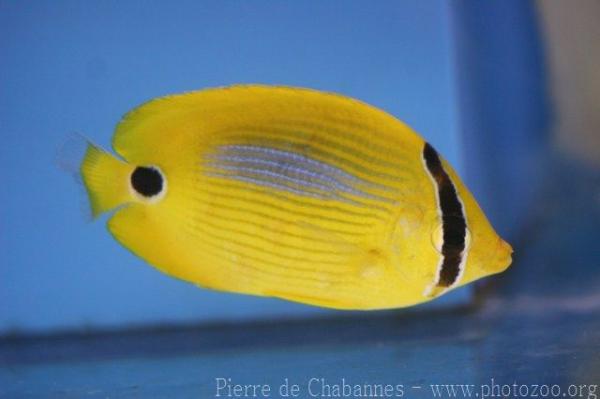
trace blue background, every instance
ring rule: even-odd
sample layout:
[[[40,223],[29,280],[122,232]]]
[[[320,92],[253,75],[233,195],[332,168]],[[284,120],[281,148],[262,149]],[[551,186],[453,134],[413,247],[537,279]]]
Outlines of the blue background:
[[[235,383],[279,385],[286,378],[305,387],[309,377],[323,377],[332,383],[403,383],[412,397],[431,397],[428,384],[517,384],[571,387],[586,387],[578,396],[595,398],[600,365],[600,251],[600,170],[582,160],[598,162],[598,154],[588,142],[587,132],[598,132],[598,124],[584,113],[600,103],[591,88],[599,73],[585,68],[599,57],[593,39],[600,7],[591,2],[568,3],[515,0],[480,2],[471,0],[402,2],[218,2],[153,4],[149,2],[13,3],[0,0],[0,177],[0,355],[0,398],[7,397],[214,397],[216,377],[231,377]],[[453,308],[347,314],[269,299],[205,291],[161,275],[112,240],[101,222],[85,224],[85,199],[77,186],[55,166],[54,154],[69,132],[78,131],[107,146],[119,116],[140,102],[162,94],[236,82],[285,83],[337,91],[369,101],[406,120],[437,146],[458,168],[495,227],[514,246],[514,263],[508,271],[475,285],[477,289],[459,290],[431,306],[453,302]],[[26,336],[1,334],[46,332],[58,329],[75,333]],[[161,327],[120,331],[136,325]],[[116,333],[105,333],[98,328],[116,328]],[[201,323],[226,319],[226,324]]]
[[[450,11],[440,2],[405,1],[359,2],[174,2],[0,2],[0,180],[4,183],[0,195],[0,333],[77,329],[111,328],[122,326],[315,314],[329,311],[272,299],[249,297],[203,290],[160,274],[116,243],[106,231],[103,220],[87,224],[82,207],[86,206],[82,189],[56,167],[56,153],[68,134],[77,131],[108,148],[114,126],[125,112],[152,97],[214,86],[253,82],[305,86],[350,95],[382,108],[410,124],[461,170],[449,17]],[[460,290],[454,299],[467,296],[467,290]]]

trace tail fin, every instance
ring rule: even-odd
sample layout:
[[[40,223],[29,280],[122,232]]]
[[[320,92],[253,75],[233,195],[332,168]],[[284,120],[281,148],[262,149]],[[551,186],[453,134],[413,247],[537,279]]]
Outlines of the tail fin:
[[[131,171],[131,167],[126,163],[118,159],[109,153],[88,142],[83,159],[80,166],[80,172],[89,198],[92,215],[94,218],[103,213],[111,210],[127,202],[131,199],[131,195],[129,191],[129,178]]]

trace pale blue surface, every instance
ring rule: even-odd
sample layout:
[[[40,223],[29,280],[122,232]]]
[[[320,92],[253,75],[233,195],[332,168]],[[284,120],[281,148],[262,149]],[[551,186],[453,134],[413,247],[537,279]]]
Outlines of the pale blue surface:
[[[154,2],[0,2],[0,179],[4,184],[0,200],[0,333],[76,328],[115,327],[123,325],[318,313],[322,310],[276,300],[210,292],[162,275],[118,245],[106,232],[103,221],[86,225],[81,210],[81,190],[55,166],[55,152],[69,132],[80,132],[108,147],[114,126],[124,112],[146,100],[165,94],[241,82],[256,82],[305,86],[352,95],[386,110],[409,123],[435,145],[456,166],[458,160],[447,9],[441,3],[416,1],[394,2]]]

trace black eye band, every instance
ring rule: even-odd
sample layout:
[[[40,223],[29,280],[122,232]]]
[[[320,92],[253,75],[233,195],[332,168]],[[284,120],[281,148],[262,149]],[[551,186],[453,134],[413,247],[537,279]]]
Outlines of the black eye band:
[[[438,154],[430,144],[425,143],[423,154],[427,169],[434,180],[438,193],[437,193],[439,205],[441,210],[443,233],[443,244],[442,249],[443,261],[440,272],[439,280],[437,285],[440,287],[451,287],[458,279],[466,245],[466,236],[467,228],[465,214],[456,189],[450,177],[444,169]]]
[[[164,184],[162,175],[155,167],[137,167],[131,175],[131,183],[134,190],[141,195],[148,198],[158,195],[162,192]]]

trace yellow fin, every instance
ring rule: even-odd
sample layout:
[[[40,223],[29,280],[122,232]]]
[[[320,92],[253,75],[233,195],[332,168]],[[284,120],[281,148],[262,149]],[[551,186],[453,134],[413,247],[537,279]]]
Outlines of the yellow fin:
[[[112,143],[114,151],[128,162],[140,164],[152,161],[156,164],[170,163],[189,147],[197,154],[197,149],[206,147],[209,141],[216,139],[225,131],[238,131],[249,126],[273,127],[270,120],[275,116],[292,122],[309,119],[343,131],[348,130],[348,124],[341,126],[337,121],[340,115],[353,117],[346,121],[361,131],[375,124],[379,127],[377,134],[386,145],[390,137],[396,137],[399,130],[402,135],[402,145],[397,147],[404,152],[408,149],[422,147],[422,139],[400,121],[388,114],[361,101],[333,93],[327,93],[305,88],[250,84],[213,88],[162,97],[151,100],[128,112],[117,125]],[[384,152],[378,152],[379,156],[392,156]],[[368,136],[365,141],[372,144]]]
[[[151,161],[155,163],[171,163],[178,158],[182,148],[191,148],[190,144],[202,134],[201,129],[203,118],[199,116],[197,98],[202,99],[202,92],[161,97],[149,101],[128,112],[117,125],[112,142],[112,146],[115,152],[128,162],[140,164],[147,163]],[[200,107],[204,104],[200,101]]]
[[[111,210],[129,201],[130,200],[129,183],[129,176],[131,172],[131,167],[126,163],[118,159],[112,155],[90,143],[89,142],[82,162],[80,168],[81,175],[88,194],[92,215],[94,218],[103,213]]]

